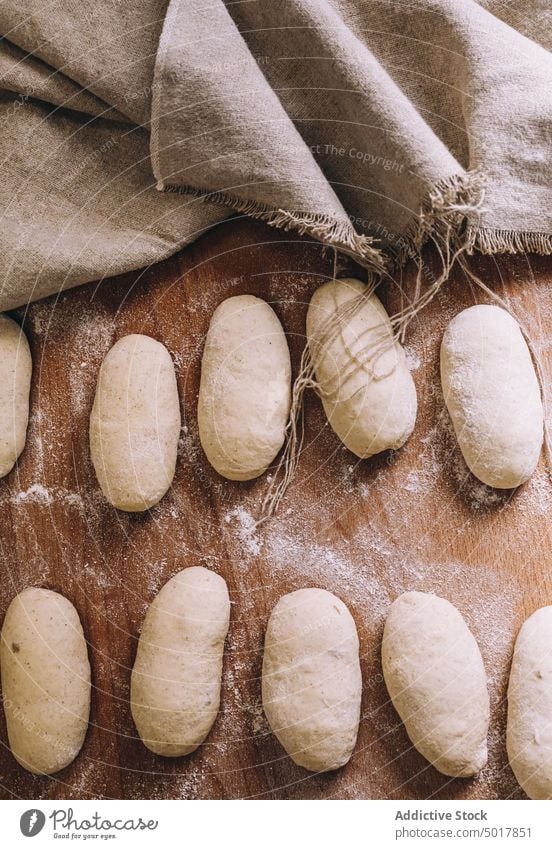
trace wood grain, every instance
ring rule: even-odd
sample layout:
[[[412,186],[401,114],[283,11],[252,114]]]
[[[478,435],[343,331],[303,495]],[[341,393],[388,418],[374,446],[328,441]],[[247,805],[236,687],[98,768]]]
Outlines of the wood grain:
[[[451,434],[438,382],[438,348],[445,323],[460,309],[483,299],[457,271],[434,303],[412,324],[407,342],[418,391],[420,411],[416,431],[404,450],[360,463],[343,448],[327,426],[317,397],[308,397],[305,448],[297,478],[277,518],[248,534],[267,484],[266,478],[247,484],[225,482],[207,465],[197,438],[196,407],[202,345],[211,314],[221,300],[237,293],[254,293],[272,302],[288,333],[295,370],[303,343],[306,305],[314,289],[332,274],[333,256],[317,244],[274,231],[260,224],[235,220],[221,224],[180,255],[153,268],[81,288],[17,312],[28,333],[34,359],[31,419],[27,446],[16,469],[0,483],[1,618],[14,595],[30,584],[61,591],[77,606],[87,635],[93,672],[92,722],[82,751],[74,764],[51,778],[31,777],[16,764],[9,751],[3,712],[0,721],[0,783],[3,798],[522,798],[506,761],[504,745],[506,684],[512,646],[521,621],[536,608],[552,601],[550,568],[552,495],[543,460],[534,479],[515,493],[498,494],[478,484],[466,471]],[[335,591],[350,607],[359,629],[364,687],[362,722],[356,751],[348,766],[334,774],[314,777],[292,763],[267,728],[259,703],[263,632],[271,608],[282,594],[309,584]],[[379,650],[385,613],[394,597],[407,589],[434,591],[458,605],[480,642],[489,676],[493,710],[489,765],[476,780],[451,780],[438,774],[411,747],[382,683]],[[144,613],[157,591],[179,568],[203,563],[226,577],[233,602],[231,628],[225,656],[222,709],[207,743],[188,758],[162,759],[147,751],[136,737],[128,706],[129,674]],[[117,513],[101,497],[89,457],[88,422],[99,364],[112,343],[128,332],[148,333],[168,345],[177,366],[184,426],[174,487],[160,505],[144,515]],[[542,360],[549,366],[552,319],[552,265],[549,259],[529,256],[473,259],[476,269],[518,312],[541,347]],[[398,307],[399,287],[389,283],[382,294],[389,309]],[[409,269],[402,282],[408,291],[413,273]]]

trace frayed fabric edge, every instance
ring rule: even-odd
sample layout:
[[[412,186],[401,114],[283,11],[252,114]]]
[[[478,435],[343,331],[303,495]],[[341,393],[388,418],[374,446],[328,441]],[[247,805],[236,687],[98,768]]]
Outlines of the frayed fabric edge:
[[[478,172],[468,172],[442,180],[428,193],[417,216],[396,252],[396,263],[400,268],[410,260],[415,261],[418,269],[414,294],[409,305],[390,318],[402,342],[409,323],[432,299],[448,279],[453,268],[457,263],[465,272],[469,265],[468,257],[477,252],[484,255],[533,253],[543,255],[552,255],[552,233],[530,231],[522,232],[481,227],[477,222],[483,209],[485,194],[485,178]],[[439,260],[437,271],[423,261],[423,249],[426,244],[434,244]]]
[[[468,226],[466,236],[469,246],[469,253],[476,251],[484,255],[505,254],[517,254],[534,253],[540,255],[552,255],[552,233],[533,231],[520,232],[511,230],[482,228]]]
[[[440,181],[431,188],[423,201],[418,215],[413,219],[399,248],[398,262],[403,262],[415,255],[419,254],[427,241],[438,235],[442,237],[447,236],[457,242],[465,242],[468,248],[470,244],[467,222],[469,217],[479,216],[483,206],[485,190],[485,181],[480,172],[473,171],[451,176]]]
[[[195,197],[201,200],[226,207],[234,211],[265,222],[270,226],[285,231],[294,230],[300,235],[308,235],[323,244],[349,256],[362,266],[370,270],[383,274],[389,266],[389,260],[374,244],[374,238],[359,234],[348,220],[340,221],[324,214],[285,210],[280,208],[273,209],[257,201],[241,199],[225,192],[217,191],[211,192],[186,186],[175,186],[159,182],[156,187],[160,191],[178,193]]]
[[[461,256],[470,252],[473,246],[468,228],[469,219],[477,219],[483,207],[485,192],[485,181],[479,172],[468,172],[441,180],[430,190],[423,201],[418,215],[411,224],[405,236],[396,247],[396,264],[400,267],[413,260],[417,268],[414,293],[409,303],[390,318],[398,340],[404,342],[406,331],[412,319],[428,305],[447,281],[453,268]],[[428,244],[433,244],[437,255],[437,266],[424,260],[423,249]]]

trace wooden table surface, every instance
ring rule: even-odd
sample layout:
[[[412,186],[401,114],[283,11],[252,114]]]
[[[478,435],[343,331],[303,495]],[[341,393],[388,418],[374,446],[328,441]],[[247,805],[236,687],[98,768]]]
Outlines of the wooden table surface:
[[[512,646],[520,623],[536,608],[552,601],[550,566],[552,491],[543,459],[532,481],[513,493],[489,490],[469,475],[453,439],[438,380],[438,351],[443,328],[457,311],[483,299],[457,270],[443,291],[411,327],[406,345],[418,392],[419,414],[414,435],[401,451],[361,462],[343,448],[327,425],[318,398],[308,397],[305,448],[297,478],[275,519],[253,529],[268,479],[242,484],[224,481],[209,467],[198,442],[196,407],[202,345],[212,312],[223,298],[242,293],[255,293],[273,304],[288,334],[295,370],[303,343],[306,305],[313,290],[332,274],[333,254],[316,244],[244,219],[224,222],[178,256],[145,271],[83,287],[16,312],[24,320],[34,359],[28,443],[16,469],[0,483],[0,618],[15,594],[31,584],[62,592],[78,607],[88,641],[93,677],[90,729],[77,761],[52,778],[31,776],[18,766],[8,749],[4,715],[0,710],[0,782],[2,798],[523,798],[505,757],[505,697]],[[268,729],[261,707],[260,686],[263,636],[269,612],[281,595],[303,586],[321,586],[339,595],[351,609],[359,631],[363,680],[362,720],[356,750],[349,764],[337,772],[316,777],[293,764]],[[386,610],[398,593],[414,589],[439,593],[459,607],[479,641],[488,674],[492,705],[489,763],[478,778],[453,780],[440,775],[413,749],[387,697],[378,653]],[[207,742],[188,758],[164,759],[147,751],[137,738],[129,710],[129,675],[145,610],[163,584],[180,569],[200,563],[225,577],[232,599],[231,625],[225,656],[221,711]],[[168,346],[177,368],[184,424],[174,485],[161,504],[142,516],[117,512],[104,501],[95,478],[88,449],[88,421],[100,362],[116,339],[130,332],[150,334]],[[474,266],[530,326],[546,367],[551,366],[552,264],[548,258],[528,257],[474,258]],[[398,287],[388,285],[381,296],[390,310],[398,305]],[[412,269],[403,282],[409,287]]]

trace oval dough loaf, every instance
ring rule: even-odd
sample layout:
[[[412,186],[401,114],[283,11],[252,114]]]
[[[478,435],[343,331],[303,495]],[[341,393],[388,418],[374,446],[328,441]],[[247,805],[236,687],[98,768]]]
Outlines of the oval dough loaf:
[[[158,503],[171,485],[175,471],[181,420],[175,372],[170,354],[162,344],[147,336],[134,334],[122,338],[110,349],[101,366],[90,422],[90,443],[92,459],[100,486],[107,500],[117,508],[130,512],[143,511]]]
[[[219,474],[231,480],[250,480],[262,474],[275,458],[283,443],[290,406],[291,365],[286,337],[277,316],[266,302],[250,294],[230,298],[221,303],[212,317],[203,354],[198,409],[199,436],[207,459]]]
[[[359,642],[354,620],[344,603],[334,595],[322,589],[309,588],[296,591],[281,598],[271,614],[266,632],[262,675],[262,697],[264,710],[272,730],[293,761],[311,771],[322,772],[338,769],[349,761],[355,745],[359,726],[362,685],[359,657]]]
[[[359,300],[368,287],[359,280],[342,279],[325,282],[313,295],[307,312],[307,338],[321,398],[330,425],[348,449],[360,458],[367,458],[387,449],[398,449],[406,442],[415,425],[417,406],[416,390],[401,345],[392,341],[392,329],[388,315],[376,295]]]
[[[131,677],[131,712],[139,734],[145,745],[156,754],[174,757],[191,753],[205,740],[216,718],[219,708],[224,645],[229,626],[230,602],[225,581],[215,573],[202,567],[190,567],[178,573],[159,592],[146,614]]]
[[[81,749],[87,729],[90,705],[90,670],[86,643],[78,614],[71,602],[57,593],[42,588],[28,588],[16,597],[9,606],[2,629],[0,645],[0,661],[3,701],[11,750],[17,761],[31,773],[52,774],[70,764]]]
[[[0,477],[7,476],[24,448],[29,414],[29,399],[32,365],[31,354],[27,339],[21,327],[7,316],[0,314]]]
[[[511,767],[519,783],[530,798],[537,800],[552,800],[552,606],[546,606],[536,611],[522,626],[515,645],[508,691],[507,749]]]
[[[385,624],[382,648],[383,673],[390,696],[411,740],[420,753],[442,773],[451,776],[471,776],[480,771],[487,761],[487,739],[489,720],[489,700],[484,666],[477,643],[458,610],[446,600],[431,594],[409,592],[402,595],[392,604]]]
[[[480,480],[491,487],[512,488],[529,479],[537,464],[543,440],[543,410],[538,382],[529,350],[517,323],[505,310],[493,305],[476,305],[463,311],[452,320],[445,332],[441,347],[441,377],[444,396],[462,454],[470,470]]]

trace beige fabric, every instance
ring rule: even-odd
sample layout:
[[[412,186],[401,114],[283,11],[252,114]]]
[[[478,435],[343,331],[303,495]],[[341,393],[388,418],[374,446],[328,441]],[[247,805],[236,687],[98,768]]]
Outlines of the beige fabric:
[[[52,113],[51,105],[29,100],[16,109],[13,98],[0,97],[0,126],[3,143],[9,148],[9,155],[3,158],[0,182],[0,257],[0,309],[4,310],[69,287],[148,265],[170,255],[228,214],[226,210],[177,194],[163,195],[156,191],[150,169],[147,133],[142,129],[100,119],[91,122],[79,114],[65,110]]]
[[[236,210],[303,232],[350,253],[367,266],[379,269],[414,252],[430,234],[446,250],[523,251],[552,252],[551,124],[552,110],[552,23],[548,0],[291,0],[250,0],[246,3],[201,0],[144,0],[140,3],[78,0],[9,0],[0,5],[0,87],[5,91],[0,100],[0,244],[3,259],[0,310],[72,285],[146,265],[167,256]],[[439,281],[446,278],[450,264],[446,258]]]

